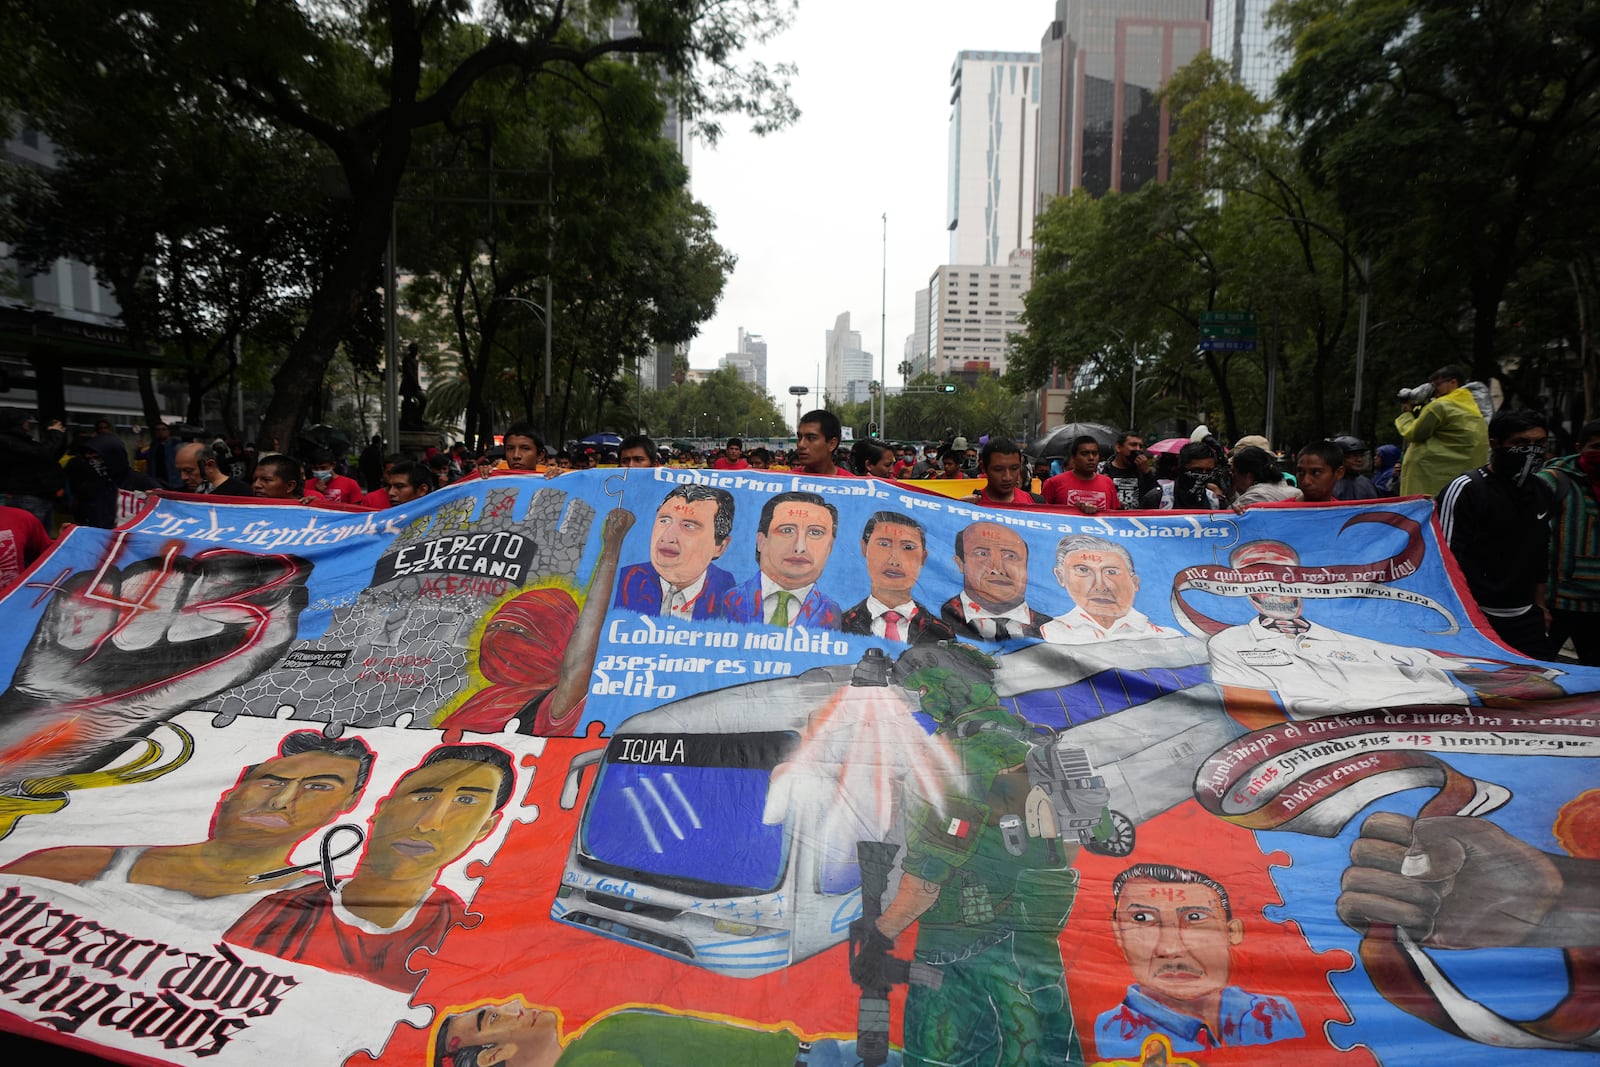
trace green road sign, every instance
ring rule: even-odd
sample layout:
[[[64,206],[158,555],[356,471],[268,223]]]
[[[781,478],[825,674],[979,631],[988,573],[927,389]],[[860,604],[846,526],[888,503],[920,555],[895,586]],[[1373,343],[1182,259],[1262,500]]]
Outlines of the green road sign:
[[[1209,324],[1256,324],[1258,320],[1257,312],[1249,311],[1201,311],[1197,319],[1202,326]]]

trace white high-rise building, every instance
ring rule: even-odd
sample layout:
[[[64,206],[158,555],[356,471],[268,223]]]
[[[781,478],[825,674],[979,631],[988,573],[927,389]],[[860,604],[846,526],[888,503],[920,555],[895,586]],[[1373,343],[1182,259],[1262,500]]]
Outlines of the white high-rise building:
[[[947,228],[950,232],[949,263],[1003,265],[1014,250],[1032,247],[1036,173],[1037,123],[1040,104],[1039,53],[963,51],[957,54],[951,73]]]
[[[907,338],[905,359],[912,366],[907,381],[929,372],[930,327],[929,314],[931,295],[929,288],[922,288],[915,293],[914,304],[913,331]]]
[[[824,366],[824,384],[827,404],[834,404],[865,402],[868,398],[875,364],[873,354],[861,349],[861,333],[850,328],[850,313],[846,311],[837,317],[834,328],[826,330],[826,358]]]
[[[930,278],[928,370],[939,377],[964,375],[970,378],[1004,372],[1009,337],[1021,328],[1018,321],[1031,278],[1031,251],[1016,251],[1005,265],[949,265],[939,267]]]

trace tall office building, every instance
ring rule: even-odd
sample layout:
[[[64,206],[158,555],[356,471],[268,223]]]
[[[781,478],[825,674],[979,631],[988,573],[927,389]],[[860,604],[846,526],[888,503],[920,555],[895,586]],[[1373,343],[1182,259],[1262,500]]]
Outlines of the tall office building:
[[[867,401],[875,367],[873,354],[861,349],[861,333],[850,328],[850,313],[846,311],[838,316],[834,327],[826,331],[826,355],[824,367],[824,383],[827,403],[832,405]]]
[[[739,327],[737,337],[737,352],[741,357],[749,362],[753,369],[753,383],[764,393],[767,388],[767,344],[761,335],[746,332],[743,327]]]
[[[719,361],[719,368],[733,367],[744,382],[756,386],[761,392],[766,393],[767,346],[761,335],[747,333],[741,326],[738,330],[737,350],[726,354]]]
[[[1229,63],[1234,80],[1247,88],[1260,99],[1267,100],[1273,97],[1277,79],[1287,68],[1292,58],[1291,52],[1278,46],[1273,32],[1268,29],[1265,19],[1272,0],[1214,0],[1211,36],[1211,53]]]
[[[1005,263],[1012,250],[1031,247],[1034,206],[1036,127],[1040,104],[1038,53],[961,51],[951,69],[947,227],[950,233],[949,254],[950,263],[988,265]]]
[[[1096,197],[1110,191],[1133,192],[1148,182],[1165,180],[1168,171],[1167,144],[1172,122],[1167,107],[1156,104],[1155,93],[1177,69],[1192,61],[1210,43],[1209,0],[1057,0],[1055,18],[1042,39],[1037,194],[1040,208],[1049,199],[1083,187]]]

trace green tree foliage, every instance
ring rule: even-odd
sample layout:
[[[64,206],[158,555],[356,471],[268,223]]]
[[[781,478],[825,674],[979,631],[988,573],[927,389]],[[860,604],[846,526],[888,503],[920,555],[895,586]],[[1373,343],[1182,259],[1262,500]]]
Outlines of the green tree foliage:
[[[936,441],[947,435],[946,430],[974,441],[986,434],[1014,437],[1023,431],[1026,412],[1026,402],[996,376],[979,376],[971,382],[954,379],[940,380],[930,374],[925,374],[908,383],[910,390],[889,396],[885,403],[885,432],[879,436],[888,441]],[[844,425],[851,426],[857,438],[867,437],[868,404],[833,405]],[[945,391],[944,385],[956,385],[954,391]]]
[[[1283,0],[1273,14],[1296,53],[1280,89],[1286,116],[1302,136],[1299,153],[1307,171],[1350,219],[1356,247],[1382,258],[1382,287],[1403,295],[1434,323],[1440,336],[1465,338],[1473,373],[1484,377],[1502,372],[1502,357],[1527,355],[1549,339],[1502,332],[1507,297],[1520,285],[1524,307],[1542,302],[1526,291],[1542,281],[1542,299],[1569,309],[1594,306],[1593,274],[1582,266],[1595,242],[1597,216],[1592,191],[1600,141],[1600,23],[1594,5],[1577,0],[1464,3],[1459,0]]]
[[[478,6],[459,0],[394,0],[385,4],[164,0],[17,0],[8,10],[8,39],[25,34],[29,43],[8,57],[25,68],[3,80],[31,122],[50,133],[86,71],[111,70],[124,77],[126,107],[111,101],[104,122],[120,129],[142,168],[152,166],[149,115],[172,125],[199,124],[223,140],[274,144],[331,174],[317,258],[299,280],[306,294],[297,329],[276,373],[258,437],[292,440],[340,343],[354,336],[377,285],[393,210],[421,146],[431,135],[476,118],[462,109],[480,82],[501,77],[511,87],[556,77],[592,91],[590,105],[602,118],[608,59],[627,56],[656,92],[699,122],[702,134],[715,135],[717,115],[744,114],[761,130],[781,127],[796,116],[786,92],[790,69],[738,62],[739,50],[784,28],[794,0],[756,0],[686,4],[678,0],[634,0],[637,35],[613,39],[606,30],[619,5],[508,0]],[[109,182],[132,175],[134,165],[108,157],[101,172]]]
[[[711,373],[704,381],[683,383],[663,390],[645,392],[642,399],[644,429],[660,443],[692,436],[715,438],[781,436],[790,434],[782,412],[771,398],[740,379],[735,369],[724,368]],[[618,404],[619,412],[613,418],[616,426],[633,422],[632,407],[640,401],[636,392],[631,392]]]
[[[1183,433],[1202,420],[1229,438],[1266,429],[1269,368],[1276,380],[1272,425],[1279,441],[1292,444],[1346,431],[1353,400],[1357,310],[1365,274],[1334,201],[1304,176],[1295,142],[1271,119],[1269,106],[1232,81],[1224,64],[1204,55],[1176,74],[1163,92],[1176,118],[1169,182],[1095,200],[1082,192],[1053,202],[1036,222],[1034,286],[1024,302],[1026,334],[1015,341],[1010,379],[1019,387],[1035,387],[1060,368],[1074,380],[1073,416],[1124,426],[1133,394],[1133,347],[1139,353],[1137,422]],[[1236,352],[1201,349],[1200,316],[1206,311],[1254,311],[1258,317],[1257,350]],[[1379,360],[1368,358],[1359,433],[1371,435],[1375,389],[1392,385]],[[1396,309],[1387,340],[1400,340],[1403,315]]]
[[[418,274],[406,297],[419,318],[446,320],[452,352],[433,397],[433,416],[446,423],[464,415],[468,440],[485,439],[505,419],[527,419],[547,428],[552,440],[565,440],[581,427],[600,427],[604,406],[622,399],[621,372],[635,369],[657,344],[686,343],[713,310],[734,260],[713,239],[711,215],[686,192],[687,174],[672,145],[659,135],[664,111],[650,84],[628,65],[599,66],[604,85],[578,88],[553,78],[532,86],[481,84],[462,109],[480,116],[428,146],[444,162],[428,171],[429,187],[408,195],[400,231],[417,250],[400,256]],[[545,276],[549,275],[553,309],[551,396],[544,391]]]

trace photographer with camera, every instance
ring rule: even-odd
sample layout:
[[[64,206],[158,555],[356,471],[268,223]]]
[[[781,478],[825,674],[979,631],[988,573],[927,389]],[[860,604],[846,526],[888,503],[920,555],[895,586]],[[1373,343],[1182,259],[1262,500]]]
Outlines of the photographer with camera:
[[[1423,495],[1434,497],[1458,475],[1487,463],[1489,446],[1486,420],[1473,395],[1465,386],[1466,376],[1458,367],[1446,366],[1434,372],[1426,385],[1400,391],[1401,412],[1394,424],[1407,445],[1400,469],[1400,496]]]

